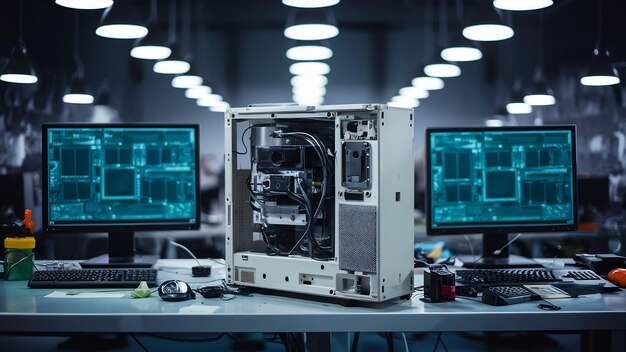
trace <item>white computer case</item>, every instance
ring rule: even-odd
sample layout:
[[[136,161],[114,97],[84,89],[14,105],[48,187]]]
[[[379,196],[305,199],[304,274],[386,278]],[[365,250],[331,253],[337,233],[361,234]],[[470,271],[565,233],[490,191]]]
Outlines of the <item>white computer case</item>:
[[[409,297],[413,289],[413,207],[414,201],[413,110],[389,107],[382,104],[355,104],[322,106],[268,105],[229,109],[225,114],[225,148],[226,254],[227,283],[245,286],[361,301],[379,302],[399,297]],[[280,196],[289,193],[297,204],[280,204]],[[318,164],[323,160],[314,150],[324,150],[327,158],[326,171]],[[314,220],[316,204],[323,209]],[[312,141],[317,140],[325,145],[318,149]],[[286,171],[283,165],[298,165]],[[290,132],[301,137],[293,138],[286,135]],[[324,192],[323,179],[329,183]],[[312,205],[315,196],[321,200]],[[275,171],[273,164],[283,168]],[[311,230],[307,226],[312,218]],[[324,253],[322,260],[317,253]],[[313,165],[309,170],[305,165]]]

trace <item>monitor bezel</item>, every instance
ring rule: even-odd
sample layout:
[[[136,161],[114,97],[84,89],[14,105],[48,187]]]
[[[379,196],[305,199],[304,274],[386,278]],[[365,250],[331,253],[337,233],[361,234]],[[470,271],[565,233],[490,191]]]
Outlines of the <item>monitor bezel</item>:
[[[426,164],[425,168],[426,192],[425,198],[426,224],[426,229],[427,235],[446,235],[469,234],[506,234],[514,232],[557,232],[574,231],[578,230],[577,183],[576,125],[566,125],[519,126],[487,127],[440,127],[426,128],[425,137],[425,154]],[[431,135],[434,133],[457,132],[484,132],[507,131],[550,131],[554,130],[571,131],[572,139],[571,147],[572,151],[572,187],[573,207],[572,212],[573,224],[543,224],[539,225],[523,224],[495,224],[492,226],[477,226],[453,227],[445,228],[437,227],[433,228],[432,218],[431,189]]]
[[[196,230],[200,228],[201,217],[200,212],[200,167],[199,163],[200,147],[200,124],[152,123],[43,123],[42,128],[42,216],[44,233],[105,232],[111,233],[118,232],[186,230]],[[71,224],[49,224],[48,175],[48,130],[56,128],[90,128],[94,129],[109,128],[170,128],[193,129],[194,133],[195,153],[194,157],[196,162],[195,173],[195,204],[194,223],[167,220],[162,222],[153,221],[111,222],[77,223]]]

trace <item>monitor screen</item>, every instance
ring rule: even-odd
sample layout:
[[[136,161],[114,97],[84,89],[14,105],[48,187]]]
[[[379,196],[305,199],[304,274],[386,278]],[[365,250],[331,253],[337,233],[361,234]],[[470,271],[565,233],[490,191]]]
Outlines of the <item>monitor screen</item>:
[[[430,128],[426,130],[426,232],[430,235],[483,233],[482,255],[477,259],[473,256],[463,265],[477,267],[535,267],[538,263],[519,256],[509,256],[508,246],[518,238],[508,241],[508,233],[568,231],[576,230],[578,226],[576,199],[577,192],[576,177],[576,126],[554,126],[443,128]]]
[[[109,232],[108,253],[82,263],[82,267],[150,267],[156,262],[156,256],[136,254],[134,244],[134,231],[198,229],[200,224],[198,155],[199,151],[199,125],[161,124],[61,124],[44,124],[42,129],[43,141],[43,216],[44,232],[52,233],[65,232]]]
[[[428,128],[426,137],[427,169],[427,232],[433,234],[499,233],[520,232],[568,231],[577,229],[576,192],[576,171],[575,126],[533,126],[529,127],[473,128]]]
[[[146,230],[191,229],[199,227],[199,212],[198,129],[198,125],[96,124],[46,124],[43,129],[44,213],[44,230],[49,232],[82,231],[100,231],[105,232]]]

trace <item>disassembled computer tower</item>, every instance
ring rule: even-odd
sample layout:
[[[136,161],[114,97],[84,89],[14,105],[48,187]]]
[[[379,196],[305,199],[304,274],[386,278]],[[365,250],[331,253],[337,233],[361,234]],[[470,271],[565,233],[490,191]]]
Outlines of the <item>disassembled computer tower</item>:
[[[377,302],[410,295],[413,289],[413,206],[414,202],[413,111],[376,104],[358,105],[298,106],[257,106],[229,109],[225,114],[225,138],[226,262],[228,283],[265,289],[286,291],[351,300]]]

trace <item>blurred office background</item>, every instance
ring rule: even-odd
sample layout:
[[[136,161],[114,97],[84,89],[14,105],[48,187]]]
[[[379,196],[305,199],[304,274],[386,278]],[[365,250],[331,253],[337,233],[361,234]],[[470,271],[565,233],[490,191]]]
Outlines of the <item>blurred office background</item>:
[[[581,196],[581,216],[590,231],[579,236],[559,239],[530,253],[551,256],[592,249],[624,253],[619,238],[625,230],[623,208],[626,190],[626,108],[624,82],[626,71],[626,3],[618,0],[568,0],[538,1],[546,7],[527,11],[505,9],[507,1],[472,0],[342,0],[321,9],[304,9],[286,5],[278,0],[117,0],[103,20],[104,9],[68,9],[77,2],[57,0],[4,0],[0,6],[0,74],[11,73],[15,66],[25,65],[36,78],[36,83],[0,82],[0,206],[3,221],[23,214],[24,207],[34,209],[36,223],[41,226],[41,122],[193,122],[201,125],[201,142],[203,230],[196,234],[174,234],[202,257],[224,255],[219,236],[223,212],[220,193],[223,187],[224,109],[260,103],[300,103],[307,104],[388,103],[415,107],[416,221],[418,235],[423,207],[423,130],[430,126],[513,125],[575,123],[578,127],[578,156]],[[209,88],[192,97],[186,89],[173,87],[174,74],[155,73],[155,60],[131,57],[131,50],[142,43],[135,39],[113,39],[95,34],[103,23],[114,19],[121,23],[146,25],[151,39],[178,50],[191,69]],[[314,94],[294,96],[292,65],[301,61],[287,58],[287,50],[304,43],[285,37],[285,29],[303,18],[316,16],[318,23],[335,25],[339,33],[325,40],[303,42],[328,48],[319,61],[327,65],[302,67],[305,75],[321,68],[326,84]],[[104,237],[78,245],[71,236],[51,238],[43,236],[38,244],[39,257],[78,259],[96,255]],[[468,40],[460,34],[475,23],[505,24],[512,32],[496,41]],[[165,245],[164,238],[147,235],[139,238],[138,249],[166,256],[184,255]],[[449,72],[427,72],[440,77],[444,87],[422,86],[425,66],[435,63],[449,63],[457,67],[436,66],[430,69],[453,69]],[[442,60],[441,52],[462,40],[469,56]],[[84,79],[84,93],[93,97],[77,105],[65,93],[77,93],[77,78]],[[592,73],[600,70],[610,81],[580,81]],[[544,101],[523,100],[525,96],[543,89]]]

